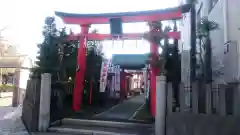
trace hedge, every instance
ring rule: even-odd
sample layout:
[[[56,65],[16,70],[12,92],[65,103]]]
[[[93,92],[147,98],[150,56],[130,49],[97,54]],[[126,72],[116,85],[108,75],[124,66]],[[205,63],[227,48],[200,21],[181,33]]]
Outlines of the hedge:
[[[12,92],[14,90],[15,86],[10,84],[3,84],[1,85],[0,86],[0,92]]]

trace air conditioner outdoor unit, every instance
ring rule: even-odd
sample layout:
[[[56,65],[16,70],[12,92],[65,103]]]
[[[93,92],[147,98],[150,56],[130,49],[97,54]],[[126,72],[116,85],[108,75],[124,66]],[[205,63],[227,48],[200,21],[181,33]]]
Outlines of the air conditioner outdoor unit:
[[[240,72],[240,61],[239,63],[240,57],[238,43],[235,41],[230,41],[225,44],[224,45],[224,51],[223,64],[224,66],[223,71],[224,75],[223,76],[225,83],[230,83],[239,82],[240,80],[239,74]]]

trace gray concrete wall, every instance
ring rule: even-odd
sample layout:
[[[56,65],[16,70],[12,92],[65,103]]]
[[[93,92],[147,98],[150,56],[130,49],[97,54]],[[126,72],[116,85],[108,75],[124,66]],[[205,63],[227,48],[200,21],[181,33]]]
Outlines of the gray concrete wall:
[[[240,122],[240,118],[233,117],[229,116],[223,117],[211,115],[206,115],[200,114],[196,115],[188,113],[173,113],[167,116],[167,135],[240,135],[240,127],[239,129]]]

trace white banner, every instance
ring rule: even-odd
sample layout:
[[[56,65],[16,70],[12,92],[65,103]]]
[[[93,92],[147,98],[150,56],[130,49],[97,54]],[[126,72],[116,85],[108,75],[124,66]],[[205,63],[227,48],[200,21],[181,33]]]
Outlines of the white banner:
[[[102,66],[100,80],[100,92],[105,92],[106,87],[107,83],[107,77],[108,71],[107,73],[108,69],[108,61],[104,60],[102,63]]]
[[[121,71],[120,66],[116,66],[116,70],[115,81],[115,91],[120,91],[120,73]]]

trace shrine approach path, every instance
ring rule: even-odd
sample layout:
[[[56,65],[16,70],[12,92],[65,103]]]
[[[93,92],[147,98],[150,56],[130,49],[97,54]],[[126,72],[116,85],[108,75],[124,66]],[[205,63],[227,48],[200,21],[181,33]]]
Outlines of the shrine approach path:
[[[131,119],[135,114],[136,111],[143,105],[145,101],[144,94],[137,96],[124,101],[121,103],[111,108],[110,109],[103,112],[92,117],[98,119],[115,120],[131,120]]]

